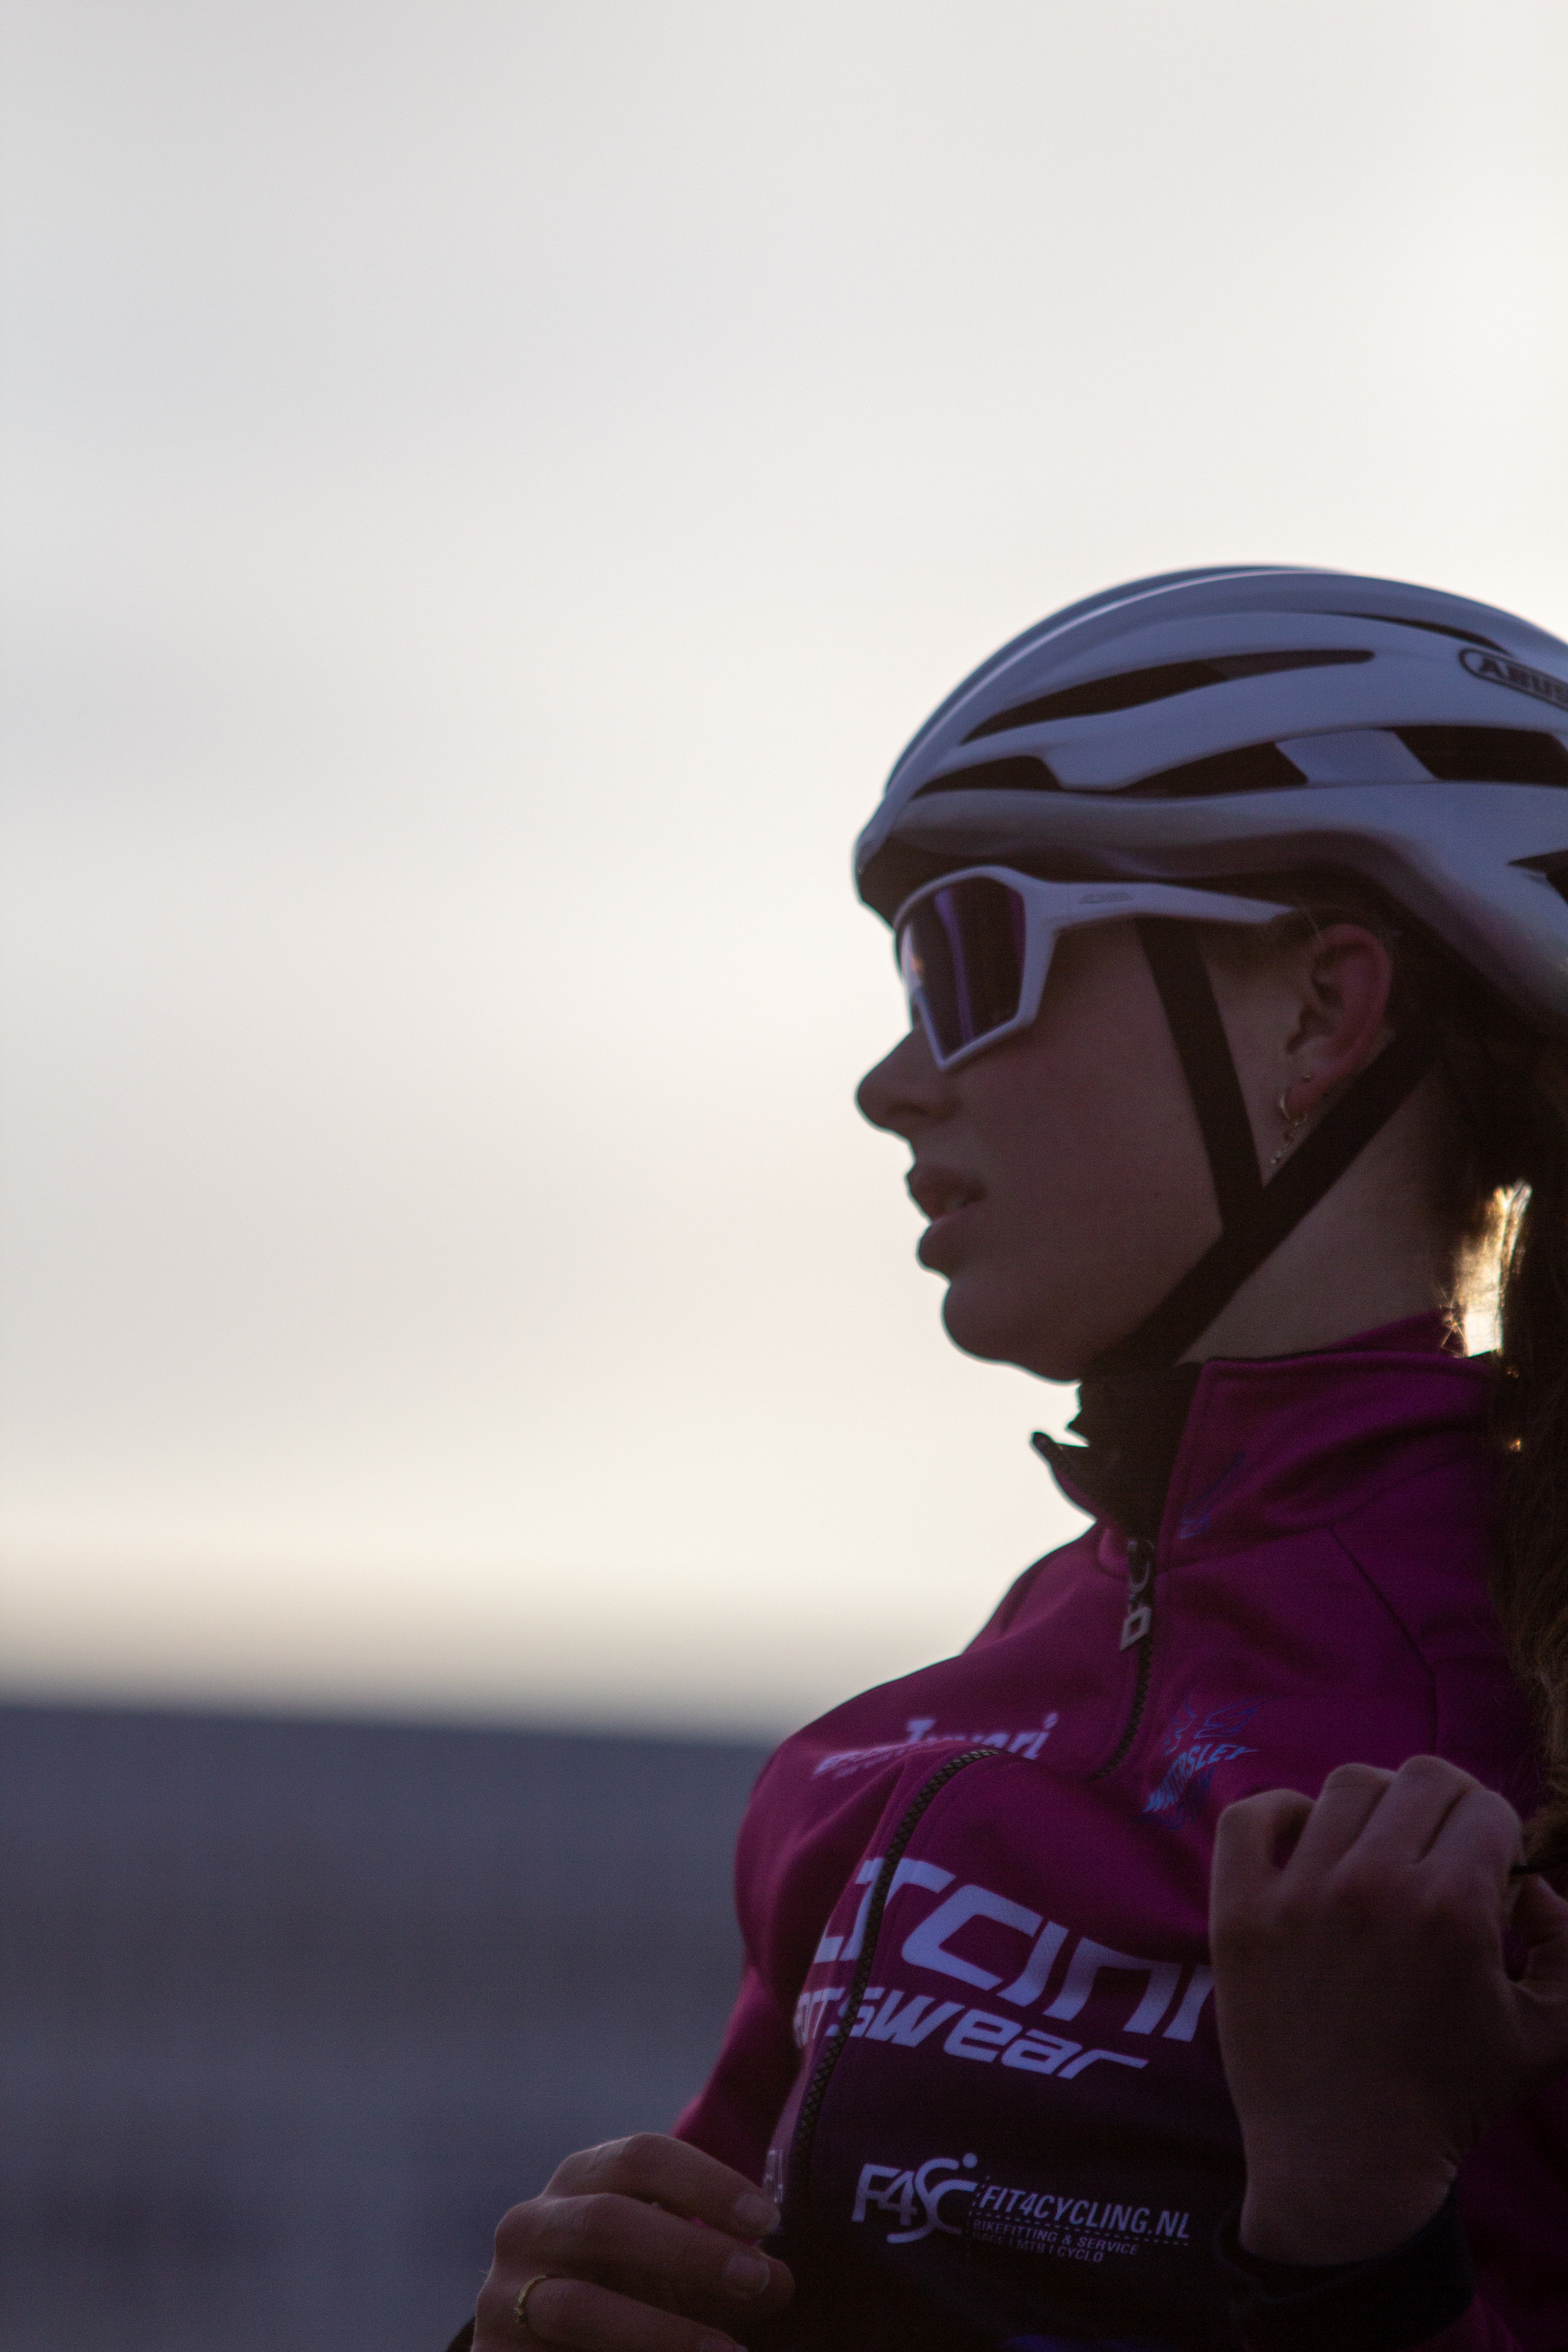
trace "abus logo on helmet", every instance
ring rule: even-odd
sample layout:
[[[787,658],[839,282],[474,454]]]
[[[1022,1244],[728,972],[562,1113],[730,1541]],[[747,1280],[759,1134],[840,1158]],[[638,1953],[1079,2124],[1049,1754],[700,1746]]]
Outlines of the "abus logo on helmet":
[[[1479,678],[1507,687],[1568,709],[1568,682],[1505,656],[1468,646],[1461,650],[1458,658],[1469,673]]]

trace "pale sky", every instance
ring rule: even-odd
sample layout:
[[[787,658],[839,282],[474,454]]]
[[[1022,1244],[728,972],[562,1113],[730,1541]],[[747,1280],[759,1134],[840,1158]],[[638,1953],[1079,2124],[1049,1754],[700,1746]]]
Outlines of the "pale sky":
[[[886,933],[853,899],[848,848],[904,739],[975,659],[1054,605],[1127,575],[1214,561],[1321,562],[1448,585],[1568,631],[1566,14],[1557,0],[1316,0],[1310,8],[1160,0],[8,0],[3,13],[6,562],[4,896],[4,1675],[11,1691],[771,1729],[963,1641],[1017,1570],[1077,1524],[1026,1445],[1071,1395],[958,1356],[943,1339],[896,1146],[858,1121],[853,1082],[902,1025]]]

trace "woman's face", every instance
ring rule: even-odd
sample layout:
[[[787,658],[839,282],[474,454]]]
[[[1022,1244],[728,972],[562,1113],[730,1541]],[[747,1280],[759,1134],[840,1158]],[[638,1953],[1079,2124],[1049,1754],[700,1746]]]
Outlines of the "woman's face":
[[[1013,1362],[1052,1381],[1075,1380],[1100,1351],[1132,1329],[1217,1236],[1221,1226],[1201,1134],[1160,1000],[1132,924],[1123,921],[1068,931],[1058,940],[1038,1017],[1031,1028],[948,1075],[937,1069],[919,1024],[862,1081],[857,1099],[868,1120],[902,1137],[914,1151],[908,1189],[931,1223],[918,1247],[921,1263],[947,1277],[944,1325],[958,1346],[977,1356]]]

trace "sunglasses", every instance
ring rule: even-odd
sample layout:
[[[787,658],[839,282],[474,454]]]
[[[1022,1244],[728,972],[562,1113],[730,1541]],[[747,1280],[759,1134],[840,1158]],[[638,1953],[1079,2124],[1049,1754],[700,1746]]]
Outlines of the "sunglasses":
[[[1031,1025],[1037,1015],[1056,940],[1067,929],[1138,916],[1247,925],[1264,924],[1291,910],[1278,904],[1154,882],[1060,882],[1040,879],[1004,866],[975,866],[943,877],[910,896],[893,919],[895,947],[911,1019],[920,1018],[939,1069],[951,1070]]]

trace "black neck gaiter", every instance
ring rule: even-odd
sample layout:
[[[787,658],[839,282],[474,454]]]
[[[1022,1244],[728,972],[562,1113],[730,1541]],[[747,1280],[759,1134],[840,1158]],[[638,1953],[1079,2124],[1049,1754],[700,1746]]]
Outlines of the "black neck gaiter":
[[[1068,1428],[1085,1443],[1071,1447],[1038,1432],[1031,1442],[1051,1467],[1101,1516],[1113,1519],[1131,1535],[1153,1540],[1158,1533],[1175,1458],[1202,1368],[1198,1363],[1182,1363],[1163,1370],[1120,1372],[1088,1378],[1079,1386],[1079,1410]]]

